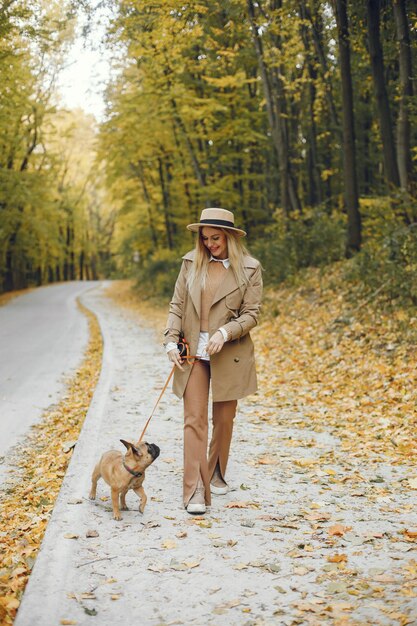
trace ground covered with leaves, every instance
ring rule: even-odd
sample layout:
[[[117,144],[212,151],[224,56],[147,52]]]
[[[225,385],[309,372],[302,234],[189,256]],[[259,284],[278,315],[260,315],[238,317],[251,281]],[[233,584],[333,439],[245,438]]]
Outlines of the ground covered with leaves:
[[[239,448],[240,461],[255,470],[253,481],[243,482],[224,507],[235,510],[238,524],[265,534],[264,543],[259,542],[257,558],[246,558],[245,549],[250,553],[249,539],[232,533],[226,542],[220,529],[225,520],[216,515],[195,521],[215,539],[212,528],[217,527],[222,540],[212,542],[222,559],[232,559],[235,571],[269,573],[270,599],[276,605],[274,614],[281,624],[336,624],[342,626],[381,624],[403,626],[417,622],[417,527],[414,503],[417,486],[416,451],[417,345],[417,319],[412,311],[378,300],[378,294],[365,293],[356,285],[343,286],[343,263],[327,271],[309,270],[298,284],[287,285],[277,290],[266,290],[263,317],[254,334],[261,391],[240,406],[240,419],[246,419],[252,431],[236,432],[234,445]],[[246,592],[216,607],[214,613],[228,613],[233,624],[265,624],[256,612],[257,581],[248,577]],[[161,332],[165,324],[166,307],[143,306],[125,284],[114,284],[111,291],[119,303],[127,305]],[[160,574],[170,569],[163,561],[151,567]],[[177,538],[162,544],[162,549],[179,548]],[[252,614],[253,621],[237,617],[237,612]],[[253,455],[247,441],[259,439]],[[182,538],[183,527],[176,519],[179,531],[176,537]]]
[[[102,348],[101,332],[96,318],[88,309],[79,305],[84,314],[88,317],[90,338],[84,358],[74,377],[68,381],[65,395],[60,403],[46,411],[37,425],[33,427],[26,441],[14,451],[14,464],[16,469],[0,500],[2,515],[0,522],[0,623],[5,624],[12,624],[20,603],[21,597],[31,571],[71,456],[71,450],[76,441],[88,409],[101,368]]]
[[[417,450],[416,430],[417,420],[417,312],[409,309],[398,308],[363,294],[353,285],[342,288],[342,264],[328,271],[309,271],[307,277],[299,287],[289,286],[266,294],[264,320],[255,333],[264,406],[270,407],[268,414],[273,421],[277,408],[293,408],[303,413],[305,425],[316,430],[325,429],[340,438],[346,454],[385,459],[392,463],[409,462],[412,470]]]

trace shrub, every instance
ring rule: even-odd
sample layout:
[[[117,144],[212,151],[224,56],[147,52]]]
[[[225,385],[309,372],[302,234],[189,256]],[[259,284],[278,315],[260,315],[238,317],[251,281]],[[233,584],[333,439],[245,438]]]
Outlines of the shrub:
[[[347,270],[346,275],[349,280],[361,281],[366,290],[378,292],[381,296],[385,296],[390,301],[397,300],[406,305],[417,305],[417,223],[409,226],[398,226],[382,239],[371,239],[365,243],[362,250],[352,261]]]
[[[169,298],[173,292],[175,283],[181,264],[181,255],[178,251],[164,250],[157,250],[149,257],[142,262],[136,274],[137,281],[136,287],[140,294],[144,299],[153,298]]]
[[[299,269],[311,266],[322,266],[338,260],[344,257],[346,222],[344,215],[337,213],[329,214],[321,210],[312,210],[287,219],[281,214],[277,214],[273,224],[266,229],[263,237],[257,239],[255,243],[250,246],[251,251],[261,262],[265,270],[265,281],[269,284],[276,284],[296,274]]]

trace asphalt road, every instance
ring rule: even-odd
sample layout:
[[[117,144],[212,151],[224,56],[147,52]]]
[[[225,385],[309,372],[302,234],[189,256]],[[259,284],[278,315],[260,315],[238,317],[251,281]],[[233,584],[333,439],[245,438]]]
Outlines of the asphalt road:
[[[76,298],[88,290],[95,287],[100,283],[93,281],[73,281],[39,288],[17,297],[0,309],[0,455],[2,463],[0,467],[0,484],[7,471],[7,460],[9,451],[38,419],[47,407],[58,401],[64,389],[65,377],[73,372],[81,361],[88,339],[88,326],[86,318],[77,307]]]

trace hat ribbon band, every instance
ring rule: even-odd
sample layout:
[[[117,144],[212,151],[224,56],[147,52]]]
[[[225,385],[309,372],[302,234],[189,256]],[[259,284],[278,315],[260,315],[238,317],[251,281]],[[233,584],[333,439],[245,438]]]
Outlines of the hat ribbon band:
[[[214,224],[220,226],[230,227],[234,228],[234,223],[230,221],[218,219],[201,219],[199,224],[210,224],[210,225]]]

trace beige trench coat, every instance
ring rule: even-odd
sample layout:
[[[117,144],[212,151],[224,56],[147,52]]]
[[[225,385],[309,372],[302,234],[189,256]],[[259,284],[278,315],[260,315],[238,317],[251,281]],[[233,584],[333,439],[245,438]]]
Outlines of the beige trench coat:
[[[249,256],[244,256],[244,264],[250,280],[245,288],[240,290],[231,268],[228,269],[225,280],[219,286],[209,312],[209,337],[222,326],[227,330],[231,339],[225,343],[221,351],[210,358],[211,370],[212,396],[213,401],[236,400],[257,391],[257,385],[253,345],[249,332],[257,323],[262,293],[262,279],[260,262]],[[186,285],[187,276],[194,258],[195,252],[191,251],[184,256],[182,266],[176,283],[173,297],[170,304],[164,343],[172,341],[177,342],[181,331],[189,344],[191,354],[195,356],[200,330],[200,318],[201,290],[199,286],[194,286],[190,293]],[[174,374],[173,392],[182,399],[191,371],[191,365],[185,364],[183,373],[177,367]]]

